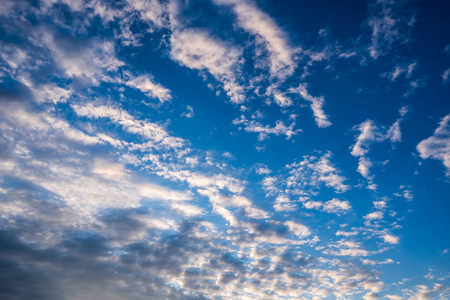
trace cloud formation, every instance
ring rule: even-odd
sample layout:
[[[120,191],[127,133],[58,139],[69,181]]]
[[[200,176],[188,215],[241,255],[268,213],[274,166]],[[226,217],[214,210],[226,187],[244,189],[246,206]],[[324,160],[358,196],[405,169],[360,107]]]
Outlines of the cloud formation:
[[[422,158],[431,158],[441,160],[446,168],[446,175],[450,177],[450,115],[448,115],[443,118],[434,132],[432,136],[420,142],[417,146],[417,150]]]
[[[437,224],[447,229],[445,201],[439,202],[442,213],[432,214],[434,223],[424,222],[435,208],[429,206],[434,195],[445,195],[445,180],[426,168],[418,169],[415,153],[444,163],[447,177],[450,169],[449,150],[450,114],[443,117],[434,133],[428,131],[448,107],[440,97],[449,86],[441,83],[439,94],[432,89],[435,78],[446,82],[446,71],[421,55],[430,49],[411,54],[398,45],[410,41],[414,20],[410,2],[381,0],[369,3],[368,17],[354,6],[355,18],[348,18],[347,26],[336,26],[343,12],[330,1],[328,10],[298,2],[286,9],[286,3],[243,0],[186,1],[172,0],[79,1],[59,0],[4,0],[0,14],[0,297],[7,299],[342,299],[370,299],[407,297],[414,299],[449,298],[447,266],[432,267],[426,275],[405,260],[402,244],[421,245],[421,261],[429,264],[448,255],[440,235],[430,236],[426,244],[410,225],[419,221],[424,231]],[[366,179],[373,190],[365,190],[357,170]],[[424,107],[420,92],[432,94]],[[303,23],[299,12],[315,17]],[[408,87],[408,98],[399,85]],[[353,25],[353,31],[341,30]]]

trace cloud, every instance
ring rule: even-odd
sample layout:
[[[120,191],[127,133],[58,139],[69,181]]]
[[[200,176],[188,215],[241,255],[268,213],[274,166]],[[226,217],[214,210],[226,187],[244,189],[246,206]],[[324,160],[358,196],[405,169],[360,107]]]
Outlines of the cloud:
[[[311,231],[310,230],[307,226],[301,224],[295,223],[291,221],[287,221],[286,224],[289,228],[289,230],[297,236],[302,237],[308,236],[311,235]]]
[[[214,0],[215,3],[219,5],[226,5],[231,6],[238,19],[238,25],[253,35],[257,36],[256,43],[260,43],[265,46],[268,52],[270,61],[270,76],[284,78],[292,74],[296,66],[293,58],[295,51],[290,44],[286,33],[282,31],[272,18],[257,7],[253,1],[249,0]],[[256,57],[257,61],[260,58]]]
[[[189,217],[193,217],[201,215],[205,212],[204,211],[203,209],[195,205],[193,205],[183,202],[179,202],[171,205],[171,209],[175,210],[178,213],[185,216]]]
[[[399,237],[393,235],[387,234],[383,236],[382,237],[386,243],[393,244],[398,244],[399,242]]]
[[[293,93],[297,93],[301,95],[301,97],[307,101],[311,102],[311,108],[313,112],[315,120],[316,123],[318,127],[322,128],[331,126],[333,124],[328,120],[328,116],[324,113],[323,108],[324,102],[325,104],[324,97],[315,97],[310,95],[307,90],[307,85],[305,84],[300,84],[298,88],[290,88],[290,92]]]
[[[391,82],[394,82],[402,76],[403,76],[407,79],[409,79],[410,78],[417,67],[417,62],[411,62],[413,63],[405,64],[397,64],[391,72],[388,72],[381,75],[389,78]]]
[[[370,17],[366,20],[366,24],[370,27],[372,32],[370,45],[368,46],[368,50],[371,57],[375,59],[388,53],[394,45],[398,44],[407,43],[409,40],[410,33],[415,22],[415,16],[407,6],[408,1],[380,0],[376,0],[369,5]]]
[[[140,135],[145,138],[150,142],[152,147],[181,148],[185,142],[180,138],[170,136],[166,130],[162,126],[149,122],[137,120],[127,112],[121,109],[105,105],[96,105],[92,103],[88,103],[84,105],[77,104],[72,106],[76,114],[82,117],[86,117],[94,119],[106,118],[113,122],[122,126],[127,131],[134,134]]]
[[[328,213],[338,214],[345,213],[352,209],[349,201],[342,201],[336,198],[333,198],[333,199],[326,202],[316,201],[309,201],[304,203],[303,206],[308,209],[316,209],[321,210]]]
[[[274,206],[273,206],[276,211],[281,212],[285,212],[294,211],[298,208],[297,207],[287,196],[278,196],[276,199]]]
[[[134,76],[127,72],[125,78],[124,83],[128,86],[139,90],[144,93],[151,98],[155,98],[159,99],[161,103],[163,103],[172,99],[171,91],[160,84],[154,82],[153,76],[149,75]]]
[[[450,176],[450,114],[444,117],[439,124],[438,128],[434,132],[432,136],[422,141],[418,144],[416,148],[420,155],[424,159],[431,158],[441,160],[447,170],[445,175]]]
[[[188,105],[186,107],[186,111],[181,114],[181,116],[183,116],[187,118],[193,118],[194,116],[194,111],[192,106]]]
[[[329,151],[320,158],[313,156],[305,156],[303,161],[299,162],[295,162],[286,166],[289,170],[289,176],[286,180],[286,185],[290,188],[308,186],[317,187],[321,184],[324,184],[339,193],[345,192],[349,189],[349,185],[343,184],[346,178],[340,175],[340,171],[331,163],[330,159],[332,155]]]
[[[259,165],[262,152],[251,158],[229,149],[211,148],[219,134],[208,140],[187,128],[176,135],[181,117],[193,118],[194,106],[186,95],[182,97],[159,82],[149,71],[166,61],[170,72],[174,63],[198,71],[209,82],[208,75],[220,83],[234,105],[247,101],[235,123],[244,131],[257,133],[262,141],[273,134],[292,139],[297,134],[295,94],[305,99],[311,107],[318,128],[330,126],[329,116],[324,112],[325,98],[310,95],[305,82],[290,90],[300,49],[290,45],[289,38],[276,21],[250,1],[220,0],[201,6],[201,14],[195,2],[144,0],[114,2],[71,0],[14,1],[4,0],[0,24],[6,34],[0,52],[0,224],[0,293],[4,298],[36,299],[196,299],[266,299],[377,298],[383,288],[378,269],[392,260],[374,260],[369,258],[400,241],[389,229],[401,226],[395,223],[388,225],[373,214],[380,212],[387,217],[387,199],[374,202],[374,211],[363,219],[352,201],[340,200],[352,195],[353,183],[331,152],[310,151],[308,142],[291,154],[299,159],[280,156]],[[339,50],[337,43],[321,51],[304,51],[304,58],[317,62],[354,54]],[[390,128],[375,125],[374,135],[390,143],[402,140],[398,119]],[[271,96],[280,110],[267,112],[266,122],[261,112],[270,105],[252,100]],[[365,159],[374,140],[361,139],[359,160]],[[164,105],[144,105],[138,98],[144,94]],[[209,19],[223,17],[229,24],[219,27]],[[139,65],[147,52],[157,56]],[[439,294],[443,288],[437,286],[424,291]],[[236,16],[236,21],[224,13],[227,6]],[[366,228],[353,224],[373,220]],[[275,149],[285,152],[281,138]],[[202,107],[195,116],[201,119],[206,109]],[[399,188],[406,198],[409,189]],[[395,80],[409,74],[403,71]],[[260,179],[264,190],[257,189]],[[372,237],[381,239],[374,243]]]
[[[376,220],[381,219],[385,216],[384,215],[382,211],[377,211],[370,213],[363,218],[365,218],[369,220]]]
[[[139,207],[143,198],[159,201],[186,201],[192,199],[191,193],[187,191],[178,191],[150,182],[135,182],[136,177],[132,177],[124,165],[91,152],[93,147],[107,147],[102,139],[96,136],[91,136],[76,128],[67,122],[56,117],[52,113],[42,112],[33,113],[26,110],[16,103],[7,109],[7,114],[2,110],[2,132],[5,137],[9,137],[8,155],[12,169],[2,169],[2,176],[9,176],[14,182],[24,182],[41,190],[64,205],[69,212],[78,216],[77,223],[83,224],[94,217],[99,211],[110,208],[119,208],[123,209]],[[14,216],[18,206],[27,207],[29,205],[13,202],[11,204],[11,212]],[[83,152],[92,153],[88,157]],[[6,105],[1,106],[6,109]]]
[[[356,231],[342,231],[340,230],[336,232],[336,236],[344,236],[346,237],[358,235],[358,232]]]
[[[379,132],[377,127],[372,120],[367,120],[356,127],[356,129],[360,131],[360,133],[356,139],[356,143],[352,146],[351,155],[356,156],[364,156],[369,150],[369,145],[374,141],[384,140],[383,135]]]
[[[170,27],[170,22],[167,13],[169,9],[167,8],[167,4],[158,0],[152,0],[148,1],[140,0],[126,0],[127,4],[129,5],[131,9],[139,13],[140,19],[150,23],[158,28]]]
[[[359,160],[359,162],[357,170],[362,176],[366,178],[370,178],[370,168],[373,165],[371,161],[365,157],[360,157]]]
[[[42,137],[43,136],[48,135],[60,137],[84,144],[89,145],[96,144],[102,142],[97,137],[89,135],[82,131],[72,127],[68,122],[53,115],[44,112],[40,113],[29,112],[25,107],[17,103],[12,103],[8,105],[3,104],[0,108],[0,112],[4,116],[4,120],[10,124],[14,124],[19,128],[23,128],[28,131],[28,133],[34,132]],[[11,127],[7,128],[13,131]]]
[[[196,29],[184,29],[186,30],[177,31],[172,34],[170,39],[171,45],[170,53],[172,58],[182,65],[192,69],[209,72],[217,80],[223,83],[223,87],[232,103],[238,104],[245,101],[245,90],[238,82],[238,76],[241,66],[240,56],[242,55],[242,50],[227,44],[223,41],[214,38],[204,30]]]
[[[359,161],[357,171],[369,181],[369,189],[376,189],[376,185],[373,182],[373,177],[370,173],[370,169],[373,165],[372,161],[368,156],[371,144],[377,142],[389,141],[392,143],[396,143],[401,141],[401,135],[400,122],[403,118],[399,118],[386,130],[384,127],[378,126],[371,120],[367,120],[353,128],[360,132],[356,139],[355,144],[350,148],[351,150],[350,154],[355,157],[359,157]],[[407,114],[407,107],[402,107],[399,112],[402,117]]]
[[[416,285],[415,287],[415,291],[409,290],[408,291],[411,296],[407,299],[410,300],[425,300],[438,299],[435,297],[440,296],[439,300],[446,296],[444,294],[446,290],[444,286],[440,284],[436,284],[431,288],[426,285]]]
[[[177,201],[190,200],[192,196],[189,194],[191,193],[175,191],[152,183],[139,184],[136,188],[138,189],[140,196],[151,199],[159,199],[173,201]]]
[[[232,120],[234,125],[244,125],[243,129],[247,132],[259,133],[258,140],[262,141],[268,138],[272,134],[277,136],[281,135],[285,135],[288,140],[294,135],[295,135],[302,130],[293,128],[297,125],[294,120],[288,127],[282,121],[278,120],[273,128],[269,125],[264,125],[259,121],[254,119],[249,121],[243,114],[239,119]]]
[[[391,142],[400,142],[401,140],[400,121],[400,119],[399,119],[390,127],[387,133],[387,136]]]
[[[63,75],[69,78],[76,78],[83,81],[87,81],[93,84],[98,85],[100,81],[107,80],[108,76],[104,73],[115,71],[126,64],[116,58],[114,44],[110,41],[94,40],[85,40],[70,36],[63,36],[62,34],[45,29],[40,28],[31,39],[35,45],[51,51],[53,59],[58,67],[63,73]]]
[[[92,172],[106,178],[122,178],[128,175],[123,164],[111,162],[109,162],[105,160],[99,158],[94,161],[93,165]]]
[[[445,70],[442,75],[442,79],[444,84],[448,83],[450,79],[450,68],[446,70]]]
[[[367,256],[370,254],[369,251],[365,250],[366,249],[361,249],[361,243],[355,242],[350,240],[342,239],[337,242],[329,245],[329,249],[323,251],[327,254],[338,256],[350,256],[352,257]]]
[[[414,197],[412,190],[411,190],[407,188],[412,188],[409,186],[400,186],[399,191],[399,192],[394,194],[395,196],[399,197],[403,197],[407,200],[405,201],[412,201]]]
[[[425,78],[418,78],[409,82],[409,88],[407,92],[402,96],[406,97],[412,95],[417,89],[422,88],[426,86],[426,83]]]

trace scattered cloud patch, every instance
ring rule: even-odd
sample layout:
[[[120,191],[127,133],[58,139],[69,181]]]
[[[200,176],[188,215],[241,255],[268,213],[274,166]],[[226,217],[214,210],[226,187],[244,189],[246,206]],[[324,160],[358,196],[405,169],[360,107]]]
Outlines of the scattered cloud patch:
[[[308,209],[315,209],[323,211],[328,213],[339,214],[345,213],[351,210],[351,206],[349,202],[350,201],[342,201],[336,198],[332,198],[334,199],[324,202],[318,201],[309,201],[304,203],[303,206]]]
[[[410,35],[416,19],[415,14],[408,7],[409,1],[379,0],[375,0],[369,5],[370,16],[366,21],[372,32],[371,41],[367,49],[371,57],[375,59],[385,55],[396,45],[406,43],[410,40]]]
[[[446,175],[450,177],[450,114],[442,119],[438,127],[434,132],[432,136],[420,142],[417,146],[417,150],[423,159],[431,158],[439,160],[443,163],[446,168]]]
[[[300,84],[298,88],[291,88],[290,91],[292,93],[298,93],[301,97],[307,101],[311,102],[311,108],[314,115],[315,121],[318,127],[322,128],[331,126],[332,124],[328,119],[329,117],[324,113],[323,108],[325,101],[323,96],[319,97],[315,97],[310,95],[307,90],[307,84]]]

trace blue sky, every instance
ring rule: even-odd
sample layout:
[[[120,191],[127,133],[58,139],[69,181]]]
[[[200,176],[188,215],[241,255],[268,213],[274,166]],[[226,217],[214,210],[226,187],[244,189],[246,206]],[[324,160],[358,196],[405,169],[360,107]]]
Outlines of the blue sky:
[[[0,18],[0,298],[5,299],[441,299],[450,299],[450,201],[450,26],[448,1],[376,0],[367,1],[177,0],[2,0]]]

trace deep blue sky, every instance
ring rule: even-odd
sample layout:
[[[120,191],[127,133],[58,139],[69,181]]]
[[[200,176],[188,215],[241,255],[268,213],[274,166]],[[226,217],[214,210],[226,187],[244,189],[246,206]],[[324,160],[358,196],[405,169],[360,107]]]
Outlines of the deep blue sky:
[[[378,0],[374,1],[138,0],[2,0],[0,14],[0,299],[446,299],[450,297],[450,201],[450,26],[448,1]]]

